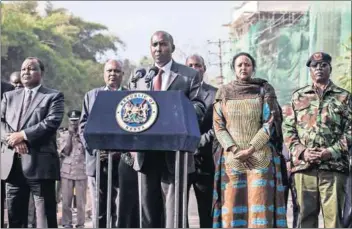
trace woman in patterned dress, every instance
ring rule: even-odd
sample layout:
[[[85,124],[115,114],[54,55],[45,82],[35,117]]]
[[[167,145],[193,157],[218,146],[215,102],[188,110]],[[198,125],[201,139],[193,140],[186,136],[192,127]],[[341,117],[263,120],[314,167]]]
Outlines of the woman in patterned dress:
[[[247,53],[239,53],[233,58],[232,67],[236,75],[236,79],[218,90],[214,103],[214,129],[216,136],[222,147],[220,151],[216,153],[216,167],[214,193],[213,228],[235,228],[239,227],[250,228],[260,228],[287,227],[286,216],[286,211],[279,155],[282,149],[282,132],[281,128],[282,114],[273,87],[263,79],[252,78],[255,68],[255,61],[252,56]]]

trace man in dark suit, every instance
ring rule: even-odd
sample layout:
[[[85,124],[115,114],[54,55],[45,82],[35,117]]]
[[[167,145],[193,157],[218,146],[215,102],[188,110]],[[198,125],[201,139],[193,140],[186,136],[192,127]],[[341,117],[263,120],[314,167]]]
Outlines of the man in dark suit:
[[[120,163],[120,152],[109,152],[114,154],[113,159],[112,181],[111,216],[112,227],[134,227],[138,226],[138,220],[129,220],[125,217],[134,217],[138,214],[137,210],[133,212],[133,209],[139,209],[132,205],[138,205],[137,173],[129,166]],[[112,91],[127,90],[121,86],[121,84],[124,73],[122,70],[122,64],[118,61],[114,60],[110,60],[105,64],[104,71],[104,79],[106,86],[93,89],[85,94],[80,123],[80,130],[79,130],[82,143],[86,150],[86,172],[88,176],[88,183],[91,195],[93,215],[95,215],[95,200],[96,174],[96,150],[88,147],[83,135],[86,124],[97,95],[99,91]],[[108,153],[105,151],[101,151],[100,189],[99,216],[99,228],[106,228],[107,190],[108,172],[107,174],[108,162],[107,157]],[[125,183],[129,184],[131,179],[135,181],[135,187],[126,186]],[[118,204],[124,208],[118,211]],[[119,183],[121,184],[119,196],[118,193]],[[132,194],[127,199],[125,195],[130,193]],[[128,222],[137,223],[129,226]],[[128,204],[124,204],[124,201],[128,201]]]
[[[213,124],[213,104],[217,89],[214,87],[204,82],[204,74],[206,70],[206,66],[202,57],[195,54],[190,56],[186,60],[186,65],[196,70],[200,73],[201,81],[201,91],[200,96],[204,102],[206,107],[206,112],[203,120],[200,126],[201,140],[197,152],[194,154],[195,166],[196,171],[189,175],[189,190],[192,185],[194,190],[197,201],[200,224],[200,228],[212,228],[212,222],[211,212],[212,208],[213,187],[215,168],[213,159],[212,146],[214,137]]]
[[[37,228],[57,228],[56,206],[55,193],[55,181],[60,179],[59,159],[57,154],[56,137],[56,132],[62,122],[64,111],[64,97],[61,92],[41,86],[41,80],[44,73],[44,65],[38,58],[30,57],[23,62],[21,69],[21,80],[25,88],[5,93],[1,105],[1,130],[2,134],[1,139],[2,143],[1,152],[1,173],[2,179],[6,179],[7,183],[7,196],[9,227],[27,227],[29,194],[32,192],[34,196],[35,206],[37,210]]]
[[[28,228],[36,228],[36,212],[35,208],[34,197],[32,193],[30,193],[29,201],[28,216]],[[20,89],[24,87],[21,81],[21,76],[20,71],[14,71],[10,76],[10,81],[12,85],[13,85],[15,89]]]
[[[5,203],[6,191],[5,189],[6,185],[4,180],[1,180],[1,228],[4,228],[4,207]],[[12,85],[1,80],[1,99],[3,98],[3,94],[8,91],[14,90],[14,87]],[[4,134],[2,133],[1,133],[2,135]]]
[[[141,172],[142,200],[142,226],[147,228],[156,227],[165,227],[162,224],[162,217],[161,212],[165,211],[166,228],[173,228],[175,193],[175,152],[149,152],[146,154],[142,152],[135,153],[134,169]],[[203,118],[205,107],[204,103],[198,98],[198,92],[200,88],[200,77],[198,72],[193,69],[181,64],[175,62],[172,58],[172,54],[175,48],[172,36],[168,33],[163,31],[157,31],[152,35],[150,48],[152,56],[155,62],[155,66],[159,68],[159,74],[153,79],[153,89],[162,91],[179,90],[183,91],[192,102],[196,111],[199,121]],[[188,172],[192,174],[195,170],[194,165],[193,155],[190,154],[188,158]],[[148,90],[143,80],[138,81],[136,90]],[[166,197],[165,198],[164,204],[162,196]]]

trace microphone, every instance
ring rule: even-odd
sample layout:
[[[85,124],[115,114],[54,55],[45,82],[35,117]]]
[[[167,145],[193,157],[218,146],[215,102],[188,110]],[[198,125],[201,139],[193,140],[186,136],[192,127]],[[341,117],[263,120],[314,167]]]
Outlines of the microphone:
[[[136,83],[139,79],[143,78],[146,74],[146,70],[143,68],[138,68],[135,72],[135,73],[131,80],[132,83]]]
[[[145,78],[145,83],[148,83],[149,84],[158,73],[159,72],[159,68],[155,66],[154,66],[150,68],[148,73]]]
[[[135,72],[135,73],[131,79],[132,80],[130,80],[132,84],[133,82],[133,87],[136,88],[137,86],[137,81],[145,76],[146,72],[147,71],[143,68],[138,68]]]

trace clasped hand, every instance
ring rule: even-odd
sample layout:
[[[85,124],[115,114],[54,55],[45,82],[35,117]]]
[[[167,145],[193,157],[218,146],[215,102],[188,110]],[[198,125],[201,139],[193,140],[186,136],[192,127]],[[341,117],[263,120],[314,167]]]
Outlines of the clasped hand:
[[[20,132],[16,132],[12,133],[9,133],[6,138],[6,140],[9,146],[13,147],[17,153],[21,154],[25,154],[28,153],[28,148],[25,142],[24,141],[24,137],[22,133]]]
[[[239,152],[233,152],[231,149],[231,152],[235,154],[234,158],[240,160],[245,166],[245,167],[249,168],[249,166],[253,166],[251,162],[248,160],[253,153],[255,152],[255,149],[252,145],[250,148],[243,150],[237,151]]]
[[[323,161],[328,160],[330,159],[332,155],[331,154],[327,149],[323,149],[315,147],[313,148],[307,148],[304,152],[303,157],[304,161],[311,163],[315,163],[320,164],[322,160]]]

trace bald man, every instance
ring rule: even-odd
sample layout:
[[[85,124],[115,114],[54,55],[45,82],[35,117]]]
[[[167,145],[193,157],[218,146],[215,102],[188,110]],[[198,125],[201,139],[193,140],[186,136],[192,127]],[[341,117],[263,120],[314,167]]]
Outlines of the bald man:
[[[136,209],[137,212],[133,215],[138,215],[138,194],[137,173],[129,166],[123,162],[120,164],[120,154],[117,152],[113,152],[112,188],[111,208],[112,228],[117,227],[127,227],[130,225],[121,225],[127,217],[133,217],[130,209]],[[99,91],[114,91],[127,90],[121,86],[121,84],[124,73],[122,69],[122,63],[115,60],[108,60],[104,67],[104,76],[105,86],[93,89],[85,94],[80,123],[80,135],[82,143],[86,150],[86,173],[88,176],[88,185],[91,193],[93,216],[95,213],[95,201],[94,203],[96,181],[95,177],[96,173],[96,152],[97,150],[89,148],[83,136],[85,126],[97,95]],[[107,228],[106,221],[107,197],[107,166],[108,168],[107,152],[101,151],[100,191],[99,214],[99,228]],[[120,192],[120,199],[124,197],[125,202],[127,198],[130,204],[121,204],[125,205],[124,211],[119,211],[119,216],[117,215],[118,209],[117,203],[119,203],[118,194],[119,182],[122,182],[121,187],[124,191],[121,196]],[[134,199],[129,199],[130,197],[125,198],[125,189],[130,189],[130,194],[135,192]],[[138,218],[131,221],[136,221],[135,227],[138,226]],[[134,187],[126,186],[131,183],[136,185]],[[123,179],[119,181],[119,177]],[[118,221],[120,225],[116,225]]]
[[[20,72],[18,71],[13,72],[10,76],[10,80],[11,84],[16,88],[14,89],[19,89],[24,87],[21,81],[21,79]]]

